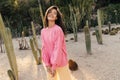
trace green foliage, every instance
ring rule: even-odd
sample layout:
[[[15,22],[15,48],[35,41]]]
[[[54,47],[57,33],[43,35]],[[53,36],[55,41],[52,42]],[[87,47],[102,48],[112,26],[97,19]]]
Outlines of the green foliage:
[[[39,15],[40,17],[40,12],[38,7],[36,8],[32,8],[32,6],[29,10],[29,13],[31,17],[34,22],[39,23],[40,22],[40,18]]]
[[[65,24],[67,28],[67,30],[70,30],[68,31],[73,32],[71,24],[69,21],[70,19],[70,10],[68,4],[69,6],[70,4],[73,9],[73,13],[74,13],[76,17],[77,25],[78,28],[77,29],[81,28],[85,25],[81,26],[82,19],[83,20],[84,18],[84,21],[89,20],[90,20],[90,16],[92,8],[92,3],[93,5],[94,0],[64,0],[64,4],[63,1],[59,0],[56,0],[56,4],[59,6],[61,11],[62,11],[64,18]]]
[[[76,17],[77,25],[78,29],[81,28],[83,28],[85,24],[85,21],[88,20],[90,22],[91,15],[92,5],[93,4],[95,0],[63,0],[65,1],[60,0],[24,0],[17,0],[17,4],[15,1],[16,0],[1,0],[0,5],[0,11],[3,16],[3,19],[5,23],[5,25],[11,29],[12,29],[12,34],[16,34],[15,33],[16,30],[17,34],[17,35],[21,33],[23,31],[23,27],[26,26],[27,26],[27,29],[30,25],[30,22],[33,21],[37,23],[42,25],[43,21],[42,23],[43,17],[42,18],[41,13],[39,8],[39,4],[40,2],[42,9],[41,8],[43,16],[44,15],[47,8],[52,5],[57,5],[60,9],[63,14],[64,21],[67,29],[68,30],[71,32],[73,32],[70,22],[69,23],[70,17],[70,11],[69,6],[70,4],[73,8],[74,13]],[[116,23],[120,22],[120,5],[118,4],[110,4],[109,6],[101,9],[102,11],[102,24],[107,24],[108,21],[111,21],[112,23]],[[110,1],[111,0],[97,0],[97,8],[103,7],[108,5]],[[116,10],[117,11],[116,16],[114,10]],[[16,35],[12,35],[14,36]],[[39,3],[38,2],[39,1]]]
[[[120,3],[118,4],[111,4],[103,9],[104,13],[105,13],[107,18],[106,21],[106,22],[111,21],[111,23],[120,23]]]
[[[0,12],[2,13],[3,17],[5,23],[7,23],[6,26],[11,27],[9,28],[13,30],[12,31],[13,37],[16,30],[17,31],[17,35],[21,33],[23,30],[24,26],[26,26],[28,28],[30,25],[30,21],[33,20],[38,23],[40,24],[41,23],[39,15],[38,1],[36,0],[29,0],[28,2],[24,1],[20,1],[16,0],[18,1],[17,4],[18,5],[15,5],[15,1],[13,0],[2,0],[0,4]],[[8,21],[9,23],[10,26],[8,26]],[[31,10],[32,8],[33,10],[33,11]]]
[[[76,16],[74,12],[73,7],[72,8],[70,4],[69,6],[70,10],[70,22],[73,30],[74,36],[75,40],[74,38],[75,42],[77,42],[77,25]]]

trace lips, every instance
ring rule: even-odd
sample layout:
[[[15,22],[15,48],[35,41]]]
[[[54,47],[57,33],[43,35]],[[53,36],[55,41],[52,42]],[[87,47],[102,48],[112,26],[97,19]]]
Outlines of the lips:
[[[52,15],[48,15],[49,18],[54,18],[54,16]]]

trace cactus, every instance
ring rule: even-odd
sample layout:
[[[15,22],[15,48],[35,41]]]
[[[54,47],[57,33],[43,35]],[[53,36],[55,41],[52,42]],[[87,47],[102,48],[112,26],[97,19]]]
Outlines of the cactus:
[[[76,43],[78,41],[77,34],[77,23],[75,14],[73,14],[74,19],[74,23],[71,23],[75,25],[71,27],[73,27],[73,28],[75,40]]]
[[[40,13],[43,25],[44,26],[45,26],[44,22],[44,18],[43,15],[44,17],[42,7],[40,1],[38,0]],[[40,63],[42,63],[41,53],[41,49],[38,49],[38,48],[37,44],[36,46],[39,52],[40,58]],[[34,29],[33,32],[35,31]],[[35,39],[34,42],[35,44]],[[33,24],[33,26],[34,26],[34,25]],[[34,34],[34,36],[35,36],[35,35]]]
[[[33,22],[31,22],[33,34],[33,41],[35,46],[39,53],[40,57],[40,63],[42,63],[41,56],[41,51],[38,47],[38,43],[35,30],[34,27],[34,26]]]
[[[16,57],[14,51],[14,49],[12,43],[12,38],[11,33],[9,28],[6,29],[2,19],[1,13],[0,15],[0,33],[3,33],[1,34],[4,42],[7,54],[10,65],[11,68],[14,76],[15,78],[15,80],[18,80],[18,71],[17,66]]]
[[[43,12],[41,4],[39,0],[38,0],[39,6],[40,14],[42,21],[44,27],[44,18],[43,20],[44,16],[43,18]]]
[[[98,44],[100,43],[100,36],[99,32],[98,27],[95,27],[95,31],[96,37]]]
[[[101,16],[100,18],[101,13],[99,9],[97,10],[98,20],[98,35],[95,35],[99,37],[99,41],[98,44],[103,44],[102,39],[102,32],[101,25],[102,27],[101,20]]]
[[[33,22],[31,22],[32,27],[33,37],[36,48],[38,48],[37,37],[36,38],[36,33]]]
[[[10,70],[7,71],[7,72],[9,76],[10,80],[15,80],[15,78],[12,71]]]
[[[73,9],[71,5],[69,5],[70,11],[70,20],[72,25],[71,25],[73,30],[74,36],[74,41],[77,42],[77,23],[76,16],[73,12]]]
[[[109,20],[108,24],[109,30],[109,34],[111,31],[111,22]]]
[[[91,55],[92,54],[91,51],[91,42],[90,33],[88,25],[88,21],[86,21],[86,26],[84,27],[85,37],[85,41],[86,45],[87,53]]]
[[[34,44],[33,39],[30,39],[30,43],[32,50],[33,55],[36,61],[37,65],[41,64],[41,62],[39,62],[38,57],[37,50],[35,50],[35,48]]]
[[[3,46],[4,44],[1,34],[0,35],[0,53],[5,53],[5,50]]]
[[[24,35],[24,31],[22,31],[22,36],[21,40],[18,40],[19,44],[19,49],[21,50],[25,50],[29,48],[29,46],[26,39],[25,39]]]

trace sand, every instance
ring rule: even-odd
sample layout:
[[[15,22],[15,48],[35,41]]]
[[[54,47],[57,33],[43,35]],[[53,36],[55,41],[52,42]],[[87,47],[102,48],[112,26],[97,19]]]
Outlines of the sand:
[[[92,35],[93,30],[91,30],[91,41],[92,51],[92,55],[87,55],[86,51],[85,42],[84,32],[79,32],[78,35],[78,42],[74,42],[74,41],[69,39],[73,37],[73,34],[68,34],[66,38],[67,41],[68,39],[68,42],[66,42],[67,47],[68,57],[70,59],[72,59],[78,63],[79,69],[79,70],[70,72],[72,73],[72,74],[76,79],[77,80],[120,80],[120,32],[119,32],[114,36],[106,35],[102,35],[103,39],[103,45],[99,45],[97,42],[96,38],[97,37]],[[27,50],[21,50],[17,49],[19,48],[17,39],[20,39],[18,38],[16,39],[13,39],[13,41],[14,49],[17,60],[18,70],[19,76],[19,80],[46,80],[46,75],[44,70],[43,65],[36,65],[36,63],[34,57],[33,57],[31,49]],[[10,69],[9,63],[8,60],[6,53],[0,53],[0,80],[9,80],[9,78],[7,74],[7,70]],[[38,36],[39,46],[40,48],[41,46],[41,42],[39,37]],[[27,38],[27,41],[29,41],[29,38]],[[120,25],[119,26],[120,28]]]

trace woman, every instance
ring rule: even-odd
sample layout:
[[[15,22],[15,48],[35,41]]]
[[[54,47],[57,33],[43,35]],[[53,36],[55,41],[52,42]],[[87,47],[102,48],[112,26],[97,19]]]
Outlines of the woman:
[[[45,66],[45,67],[47,74],[47,80],[72,80],[71,77],[71,76],[68,66],[68,62],[66,50],[66,46],[64,36],[65,32],[64,27],[62,20],[62,16],[58,8],[59,7],[53,6],[52,6],[48,8],[45,14],[45,16],[44,20],[45,26],[41,31],[42,48],[42,59]]]

